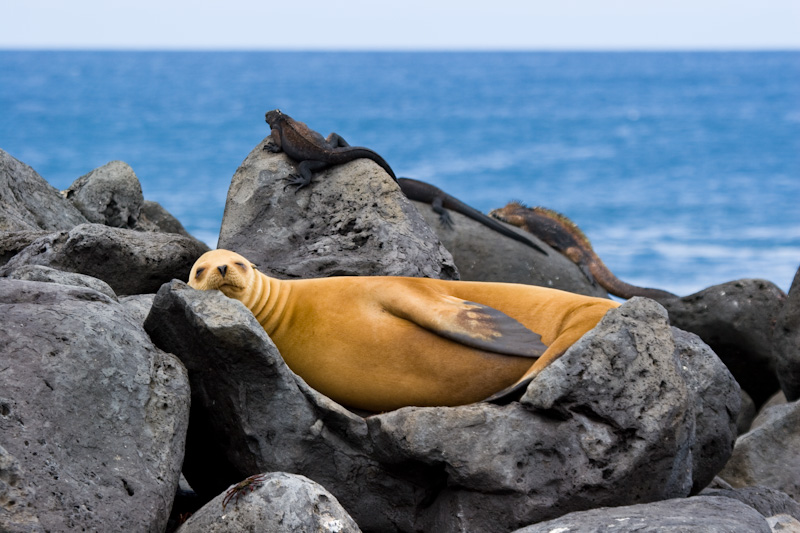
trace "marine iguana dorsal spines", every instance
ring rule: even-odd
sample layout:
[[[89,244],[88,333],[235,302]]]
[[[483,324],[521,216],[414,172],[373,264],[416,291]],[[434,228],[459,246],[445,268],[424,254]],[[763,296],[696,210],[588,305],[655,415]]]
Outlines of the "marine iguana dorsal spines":
[[[541,207],[531,208],[525,206],[520,202],[512,202],[502,208],[491,211],[490,215],[498,219],[521,228],[535,235],[552,247],[565,255],[577,265],[590,281],[598,283],[611,294],[627,299],[637,295],[658,299],[675,298],[674,294],[658,289],[638,287],[619,280],[608,268],[594,251],[588,238],[580,228],[566,216],[550,209]]]
[[[396,181],[396,176],[386,161],[376,152],[364,147],[351,147],[339,134],[331,133],[326,139],[303,123],[296,120],[276,109],[266,113],[265,118],[271,129],[271,144],[267,144],[264,148],[272,152],[284,152],[292,159],[298,162],[298,175],[291,175],[289,185],[294,185],[299,189],[308,185],[311,181],[313,172],[322,170],[333,165],[343,164],[361,158],[370,159],[379,165]]]

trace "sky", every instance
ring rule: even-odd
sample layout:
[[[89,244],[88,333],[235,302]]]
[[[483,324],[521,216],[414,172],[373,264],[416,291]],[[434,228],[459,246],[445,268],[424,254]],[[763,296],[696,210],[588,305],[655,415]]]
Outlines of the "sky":
[[[10,0],[0,1],[0,49],[58,49],[299,50],[685,50],[800,49],[800,0],[331,0]]]

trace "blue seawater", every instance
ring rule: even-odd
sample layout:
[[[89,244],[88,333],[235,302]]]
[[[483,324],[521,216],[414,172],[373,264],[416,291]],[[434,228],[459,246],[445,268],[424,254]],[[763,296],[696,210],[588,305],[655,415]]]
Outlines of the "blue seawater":
[[[547,53],[187,52],[0,51],[0,147],[34,168],[56,188],[63,189],[78,177],[111,160],[126,160],[140,177],[146,198],[160,202],[194,234],[214,246],[217,238],[229,181],[241,161],[268,133],[263,113],[277,107],[325,135],[334,130],[355,145],[368,146],[384,156],[399,175],[427,180],[485,212],[513,199],[562,211],[583,229],[604,261],[622,280],[686,294],[710,285],[746,277],[766,278],[787,290],[800,262],[800,52],[672,53]]]

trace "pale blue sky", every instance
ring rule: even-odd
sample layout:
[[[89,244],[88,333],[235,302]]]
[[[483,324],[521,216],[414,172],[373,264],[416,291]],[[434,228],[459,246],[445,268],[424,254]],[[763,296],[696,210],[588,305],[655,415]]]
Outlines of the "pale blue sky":
[[[794,49],[800,48],[800,0],[480,0],[305,0],[159,0],[3,0],[0,4],[0,49],[15,48],[185,49]]]

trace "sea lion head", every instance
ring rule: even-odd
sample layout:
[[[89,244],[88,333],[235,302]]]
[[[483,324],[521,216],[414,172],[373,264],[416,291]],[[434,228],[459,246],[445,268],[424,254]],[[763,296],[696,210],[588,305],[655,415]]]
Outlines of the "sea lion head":
[[[197,259],[191,270],[188,283],[190,287],[200,290],[219,290],[229,297],[238,299],[252,286],[256,273],[255,266],[242,256],[229,250],[220,249],[207,252]]]

